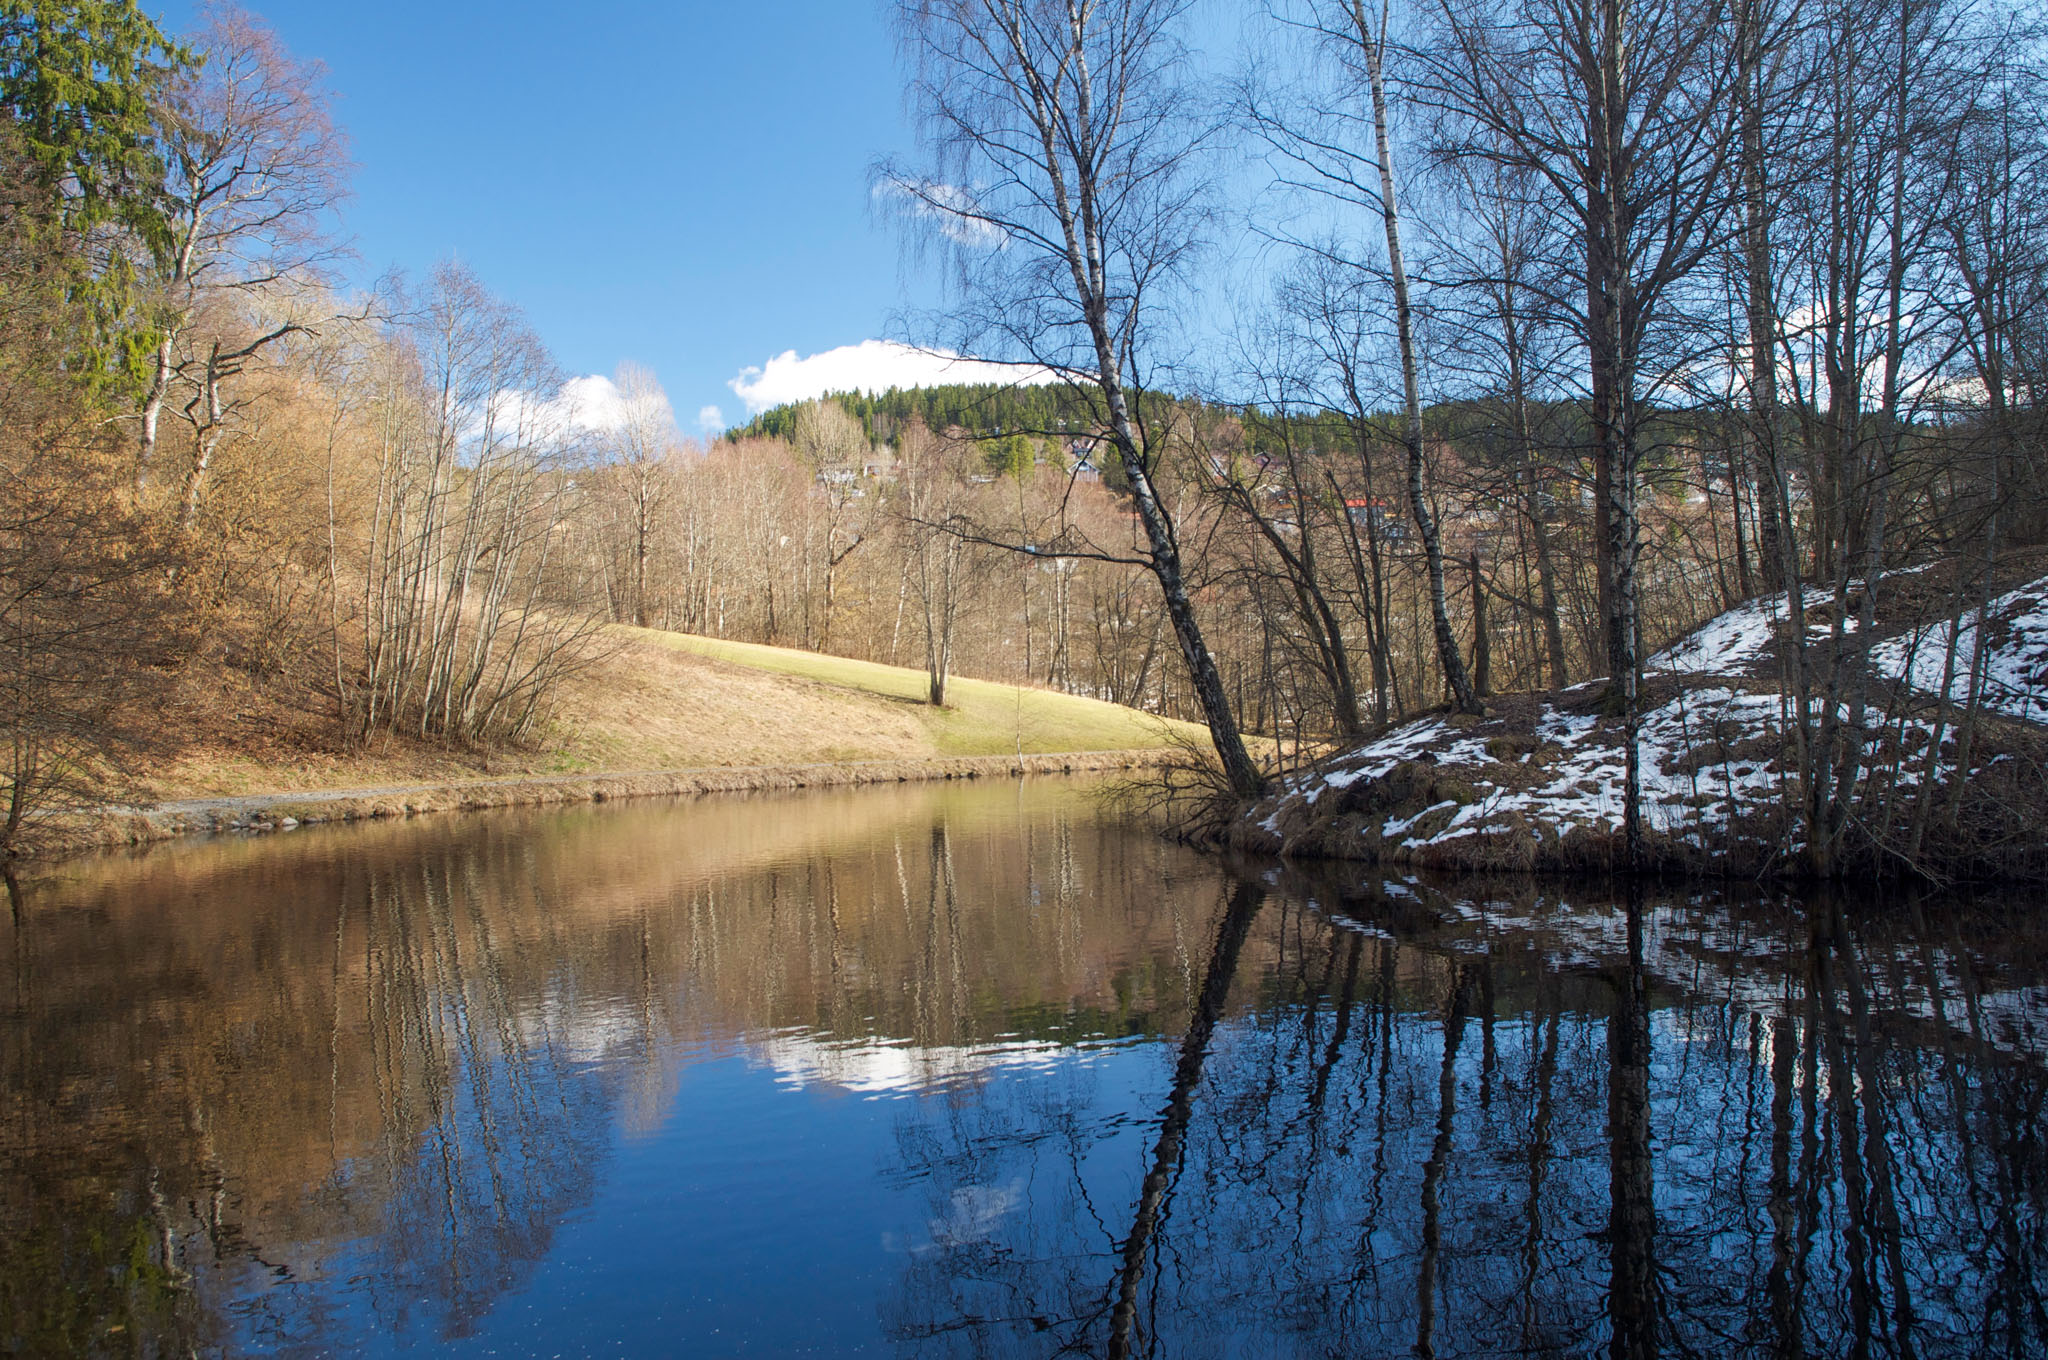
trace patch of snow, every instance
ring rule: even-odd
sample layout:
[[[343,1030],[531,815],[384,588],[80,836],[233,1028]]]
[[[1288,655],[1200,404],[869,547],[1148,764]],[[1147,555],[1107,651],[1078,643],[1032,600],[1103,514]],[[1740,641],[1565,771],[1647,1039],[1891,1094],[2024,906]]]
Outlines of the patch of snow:
[[[1645,662],[1646,672],[1689,673],[1747,674],[1789,625],[1789,591],[1750,600],[1710,620]],[[1806,610],[1832,605],[1836,596],[1831,588],[1806,588],[1802,594]],[[1830,633],[1832,621],[1808,623],[1808,636],[1819,638]],[[1852,617],[1842,620],[1844,632],[1855,632],[1861,621]],[[1861,589],[1861,582],[1851,581],[1849,591]]]
[[[1980,643],[1980,610],[1967,611],[1957,628],[1946,619],[1925,630],[1880,642],[1870,652],[1871,663],[1880,673],[1927,693],[1941,693],[1946,677],[1948,693],[1958,702],[1967,701],[1972,657],[1983,645],[1981,701],[1987,709],[2035,722],[2048,722],[2048,578],[2043,578],[1992,601],[1988,608],[1989,628],[1981,631],[1985,642]]]
[[[1504,762],[1487,752],[1489,727],[1468,735],[1439,718],[1421,720],[1338,758],[1333,767],[1300,773],[1284,791],[1283,806],[1312,805],[1325,788],[1343,788],[1384,777],[1402,762],[1430,754],[1442,771],[1470,787],[1473,795],[1384,819],[1379,839],[1412,847],[1473,837],[1566,835],[1576,828],[1616,834],[1623,829],[1626,800],[1626,759],[1618,723],[1561,708],[1553,701],[1540,704],[1530,730],[1543,746],[1537,758]],[[1789,731],[1797,718],[1795,701],[1777,693],[1751,693],[1734,682],[1687,689],[1641,716],[1639,772],[1643,825],[1709,851],[1742,831],[1747,817],[1787,807]],[[1916,755],[1887,755],[1884,777],[1909,788],[1926,776],[1932,724],[1871,705],[1864,712],[1864,737]],[[1999,617],[2001,625],[2038,632],[2044,660],[2048,660],[2048,591]],[[1750,624],[1738,619],[1718,632],[1712,627],[1694,636],[1739,649],[1757,641],[1751,623],[1769,621],[1768,611],[1755,610]],[[1953,754],[1952,742],[1934,755],[1937,777]],[[1276,834],[1282,815],[1277,809],[1260,824]],[[1438,822],[1426,837],[1415,833],[1426,818]],[[1848,706],[1837,705],[1836,721],[1847,724]],[[1818,719],[1823,701],[1816,697],[1809,719]]]
[[[1402,761],[1414,759],[1437,742],[1448,729],[1442,720],[1433,718],[1393,732],[1347,757],[1348,762],[1327,774],[1323,781],[1331,787],[1346,788],[1362,779],[1376,779],[1382,777]]]
[[[1686,637],[1649,659],[1645,670],[1675,673],[1711,671],[1727,673],[1736,672],[1760,659],[1775,640],[1785,613],[1788,597],[1783,593],[1752,600],[1712,619]]]
[[[1443,808],[1459,806],[1453,801],[1447,800],[1434,804],[1407,818],[1389,818],[1382,828],[1382,837],[1390,840],[1405,836],[1409,829],[1424,818]]]
[[[1568,750],[1582,743],[1597,730],[1598,720],[1591,716],[1569,713],[1547,705],[1535,724],[1534,731],[1539,740],[1560,745]]]

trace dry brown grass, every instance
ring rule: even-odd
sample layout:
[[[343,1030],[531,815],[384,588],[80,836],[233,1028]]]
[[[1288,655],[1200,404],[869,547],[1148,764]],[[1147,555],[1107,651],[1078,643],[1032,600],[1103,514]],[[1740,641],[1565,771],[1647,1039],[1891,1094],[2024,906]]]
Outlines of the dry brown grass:
[[[528,748],[487,753],[388,737],[357,752],[338,748],[333,720],[314,684],[254,675],[218,661],[192,665],[164,714],[166,756],[137,780],[137,799],[156,801],[341,789],[451,783],[482,778],[608,774],[717,767],[778,767],[865,761],[925,761],[1010,754],[1165,747],[1173,735],[1147,716],[1073,696],[973,682],[963,684],[965,698],[943,711],[906,696],[922,674],[766,648],[730,648],[710,657],[677,645],[673,637],[622,630],[617,652],[600,667],[571,679],[539,740]]]
[[[962,681],[965,699],[941,711],[909,697],[922,674],[774,649],[719,645],[710,656],[669,636],[616,629],[617,651],[567,683],[539,740],[524,749],[488,752],[387,736],[362,751],[341,749],[311,658],[292,672],[259,676],[229,663],[231,644],[189,664],[162,710],[159,761],[135,774],[116,807],[57,815],[34,828],[25,852],[49,856],[225,829],[396,817],[428,812],[644,797],[1055,773],[1107,773],[1152,764],[1188,741],[1189,727],[1074,696]]]

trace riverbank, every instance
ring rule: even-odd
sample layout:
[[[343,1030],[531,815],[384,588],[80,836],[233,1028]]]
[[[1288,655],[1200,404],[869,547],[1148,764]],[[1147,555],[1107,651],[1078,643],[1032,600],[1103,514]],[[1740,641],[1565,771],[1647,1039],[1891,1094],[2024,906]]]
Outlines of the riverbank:
[[[1977,610],[1944,609],[1956,593],[1937,568],[1891,574],[1884,583],[1876,632],[1862,660],[1845,646],[1844,667],[1863,664],[1862,751],[1829,872],[1861,878],[1915,876],[1946,881],[2048,881],[2048,722],[2048,577],[2024,579]],[[1229,822],[1221,840],[1248,853],[1457,871],[1611,872],[1625,866],[1626,726],[1604,703],[1603,683],[1589,682],[1569,689],[1494,697],[1484,717],[1433,713],[1278,779],[1269,793]],[[1639,728],[1643,868],[1662,873],[1755,877],[1811,874],[1800,747],[1819,733],[1824,701],[1814,696],[1804,725],[1793,693],[1787,601],[1779,595],[1746,603],[1709,621],[1646,663]],[[1861,603],[1854,585],[1848,601],[1808,591],[1806,675],[1817,674],[1838,608],[1853,623]],[[1848,745],[1856,684],[1847,672],[1834,722]],[[1981,648],[1980,680],[1974,705],[1953,678]]]
[[[185,669],[154,722],[155,731],[122,783],[107,790],[102,801],[131,805],[300,791],[447,784],[512,776],[545,777],[721,767],[785,766],[1167,748],[1205,739],[1203,730],[1076,694],[954,677],[944,708],[926,703],[923,670],[641,629],[607,629],[592,664],[565,679],[544,719],[525,743],[484,750],[383,732],[366,745],[338,741],[331,666],[323,671],[316,655],[282,671],[253,670],[237,662],[250,648],[229,634]]]
[[[25,829],[20,854],[41,859],[168,838],[476,808],[1046,773],[1107,773],[1159,763],[1207,736],[1201,729],[1079,695],[954,677],[943,708],[925,701],[925,672],[799,651],[639,629],[613,628],[602,637],[593,662],[564,681],[546,722],[522,745],[480,750],[386,733],[363,745],[338,742],[330,679],[314,664],[272,671],[240,664],[249,644],[230,629],[186,668],[126,775],[100,790],[101,805],[44,814]]]
[[[54,816],[38,827],[25,856],[45,859],[148,844],[186,836],[277,833],[305,826],[512,807],[940,781],[1123,773],[1155,767],[1178,756],[1171,748],[1134,750],[660,770],[543,776],[528,775],[390,786],[176,799],[145,807],[122,807]]]

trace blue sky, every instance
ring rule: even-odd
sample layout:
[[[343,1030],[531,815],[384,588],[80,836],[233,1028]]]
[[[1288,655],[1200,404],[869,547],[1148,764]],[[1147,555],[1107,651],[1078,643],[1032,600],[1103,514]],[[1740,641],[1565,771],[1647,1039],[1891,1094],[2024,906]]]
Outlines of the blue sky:
[[[490,286],[522,309],[571,374],[605,374],[625,359],[648,365],[665,385],[686,431],[708,404],[739,420],[746,409],[728,380],[791,349],[803,357],[892,333],[891,318],[923,289],[906,277],[894,227],[869,209],[868,166],[877,157],[914,149],[885,9],[873,0],[768,0],[764,3],[441,4],[428,0],[260,0],[250,5],[299,57],[324,61],[357,168],[344,220],[364,279],[395,266],[417,273],[448,254],[461,257]],[[195,6],[181,1],[159,11],[167,28],[187,29]]]

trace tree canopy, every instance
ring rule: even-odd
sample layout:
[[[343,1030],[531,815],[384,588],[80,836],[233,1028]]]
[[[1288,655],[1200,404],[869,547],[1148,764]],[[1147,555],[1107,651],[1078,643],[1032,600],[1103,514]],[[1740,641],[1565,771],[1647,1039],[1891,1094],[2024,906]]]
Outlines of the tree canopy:
[[[130,0],[0,0],[0,105],[19,132],[24,155],[47,194],[63,200],[74,225],[87,227],[115,217],[157,245],[162,221],[156,202],[163,171],[157,151],[153,96],[169,76],[192,59]]]

